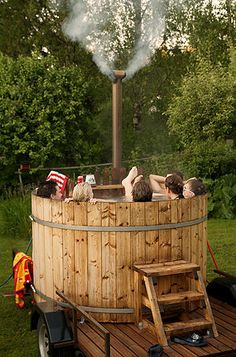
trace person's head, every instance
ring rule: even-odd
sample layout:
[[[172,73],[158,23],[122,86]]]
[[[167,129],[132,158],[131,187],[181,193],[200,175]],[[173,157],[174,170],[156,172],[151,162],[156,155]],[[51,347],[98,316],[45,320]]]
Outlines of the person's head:
[[[167,174],[166,176],[170,176],[174,174],[177,175],[183,180],[183,176],[182,172],[178,171],[179,170],[176,170],[172,171],[173,172]]]
[[[166,191],[169,197],[172,198],[173,198],[174,195],[178,196],[182,195],[183,191],[183,181],[181,177],[179,175],[175,174],[170,174],[172,175],[168,175],[165,180],[165,185]]]
[[[183,194],[185,198],[190,198],[194,196],[203,195],[207,193],[207,189],[203,182],[201,180],[194,177],[195,178],[191,178],[185,182],[183,189]]]
[[[57,183],[53,181],[47,180],[49,181],[45,181],[39,184],[39,187],[38,187],[36,192],[37,196],[59,200],[62,199],[62,194],[60,189]]]
[[[79,184],[78,184],[74,186],[72,197],[74,201],[81,202],[86,202],[93,198],[93,193],[91,185],[86,182],[84,182]]]
[[[151,201],[152,199],[152,191],[150,185],[144,180],[140,180],[134,184],[132,192],[133,201],[136,202],[144,202]]]

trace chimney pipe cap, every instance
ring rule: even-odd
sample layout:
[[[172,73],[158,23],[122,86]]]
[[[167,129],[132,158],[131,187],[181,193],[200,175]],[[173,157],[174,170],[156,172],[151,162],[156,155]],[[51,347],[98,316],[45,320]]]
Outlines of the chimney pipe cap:
[[[113,73],[114,78],[115,76],[115,81],[117,80],[121,80],[126,77],[126,72],[122,70],[114,70]]]

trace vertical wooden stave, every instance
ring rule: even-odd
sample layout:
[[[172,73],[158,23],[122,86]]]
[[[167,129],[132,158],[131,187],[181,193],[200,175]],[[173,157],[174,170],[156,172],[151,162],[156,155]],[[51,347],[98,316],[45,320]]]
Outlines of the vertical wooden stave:
[[[102,291],[102,307],[111,307],[116,308],[116,237],[115,232],[103,232],[102,235]],[[115,225],[116,211],[116,204],[107,202],[101,204],[102,208],[102,227],[110,227]],[[107,322],[116,321],[116,314],[112,314],[104,313],[102,317],[102,321]]]
[[[80,305],[88,306],[88,299],[88,231],[75,231],[74,235],[75,243],[75,278],[75,301]],[[74,224],[78,226],[88,226],[87,207],[87,203],[73,203],[74,213]]]
[[[53,253],[53,264],[54,268],[53,272],[54,290],[54,299],[57,300],[61,300],[56,293],[57,288],[60,291],[64,291],[64,274],[63,263],[64,265],[63,258],[63,233],[61,228],[54,228],[53,226],[52,231],[52,237],[53,243],[52,247]],[[51,200],[51,202],[52,222],[56,224],[61,224],[62,222],[63,217],[62,208],[62,202],[58,200]]]
[[[64,283],[63,281],[64,290],[64,294],[73,300],[75,297],[75,244],[74,231],[66,229],[62,231],[63,235],[63,271],[64,269],[63,275]],[[62,204],[62,220],[63,224],[68,225],[74,225],[74,211],[73,202],[65,203],[64,201]]]
[[[51,298],[53,298],[54,294],[54,282],[53,273],[54,269],[53,262],[53,243],[52,228],[50,227],[44,226],[44,234],[45,238],[44,247],[45,251],[44,254],[45,276],[45,294]],[[44,215],[44,220],[48,222],[51,222],[52,218],[51,207],[52,209],[51,202],[46,199],[44,199],[44,209],[43,207]]]
[[[169,229],[162,229],[164,230],[160,230],[159,237],[159,262],[166,262],[171,260],[171,230]],[[159,224],[170,224],[171,222],[171,201],[160,201],[159,204]],[[159,280],[158,292],[161,296],[161,294],[166,294],[170,292],[171,285],[171,281],[170,277],[161,278],[157,280]]]
[[[187,261],[191,261],[191,246],[190,227],[183,227],[182,230],[182,259]],[[190,220],[190,213],[191,215],[190,208],[190,199],[180,199],[179,202],[181,206],[181,218],[180,222],[185,222]]]
[[[38,249],[37,255],[38,267],[38,290],[43,293],[45,294],[46,293],[45,288],[45,259],[44,261],[45,255],[45,238],[44,234],[45,234],[44,226],[38,224],[38,233],[37,231],[38,237],[37,247]],[[37,201],[37,217],[42,220],[44,219],[44,208],[48,209],[50,206],[50,199],[45,199],[40,197]],[[39,298],[39,301],[42,301],[42,298]]]
[[[146,248],[145,240],[146,236],[144,231],[138,231],[134,232],[131,232],[130,235],[131,257],[131,261],[130,268],[132,269],[132,264],[140,264],[146,262],[146,252],[145,248]],[[144,212],[145,202],[137,202],[136,204],[131,206],[130,217],[130,222],[131,226],[145,226],[145,216]],[[128,306],[133,308],[135,298],[134,293],[135,289],[134,284],[134,273],[131,269],[130,289],[128,291]]]
[[[131,232],[130,236],[131,244],[131,260],[132,264],[138,264],[145,263],[146,252],[145,251],[145,232],[141,231],[134,231],[136,232]],[[131,226],[144,226],[145,224],[144,206],[144,202],[137,202],[134,206],[133,204],[130,214],[130,222]]]
[[[89,306],[95,306],[100,307],[102,304],[102,259],[102,232],[90,231],[88,233],[88,300]],[[101,204],[94,204],[88,203],[87,211],[88,217],[88,226],[101,226]],[[102,321],[102,313],[96,313],[95,317],[98,321]]]
[[[182,256],[182,242],[181,233],[178,228],[172,228],[171,231],[171,261],[181,260]],[[170,202],[171,206],[171,223],[176,224],[174,223],[178,223],[179,217],[179,212],[180,204],[179,200],[173,200]],[[182,286],[182,281],[183,279],[179,276],[174,276],[176,277],[171,277],[170,281],[171,285],[171,292],[176,292],[180,290]]]
[[[158,230],[154,231],[147,231],[145,235],[145,246],[146,244],[145,250],[146,254],[145,259],[146,263],[158,263],[159,261],[159,232]],[[145,217],[145,224],[146,226],[153,225],[158,225],[159,221],[159,215],[158,217],[159,207],[159,202],[155,201],[153,202],[146,202],[145,205],[144,213]]]
[[[182,255],[181,250],[182,249],[179,240],[178,228],[172,228],[171,231],[171,261],[180,260]],[[178,200],[173,200],[170,202],[171,208],[171,223],[175,223],[174,224],[178,222],[178,210],[179,204]]]
[[[194,225],[192,225],[190,229],[191,243],[191,262],[198,264],[199,262],[199,256],[198,258],[199,250],[199,234],[198,225],[196,224]],[[190,207],[191,217],[190,215],[191,220],[195,220],[196,219],[199,217],[199,197],[201,196],[197,196],[190,199]]]
[[[111,271],[110,278],[110,298],[112,302],[112,307],[117,307],[117,268],[116,270],[117,264],[117,234],[114,232],[110,232],[109,235],[110,260],[110,273]],[[117,205],[113,203],[110,203],[109,208],[109,218],[110,218],[109,222],[110,226],[116,226],[116,209]],[[117,315],[115,314],[110,314],[110,321],[117,321]]]
[[[117,264],[116,268],[117,286],[117,308],[126,308],[129,306],[131,285],[130,286],[131,276],[131,245],[130,232],[116,232],[117,245],[116,258]],[[116,226],[130,226],[130,217],[131,203],[126,202],[124,203],[116,203]],[[128,322],[127,320],[128,316],[121,314],[117,314],[117,322]]]

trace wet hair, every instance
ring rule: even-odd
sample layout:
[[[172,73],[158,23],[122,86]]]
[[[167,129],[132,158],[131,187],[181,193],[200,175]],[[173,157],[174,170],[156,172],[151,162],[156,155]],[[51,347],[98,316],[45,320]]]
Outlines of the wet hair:
[[[47,198],[51,198],[51,195],[55,195],[57,191],[56,187],[59,185],[54,181],[49,180],[47,181],[41,182],[38,187],[36,193],[36,195],[42,197]]]
[[[92,188],[90,184],[86,182],[85,182],[78,184],[74,186],[72,197],[74,201],[81,202],[86,202],[93,198],[93,193]]]
[[[176,174],[177,175],[183,180],[183,176],[182,172],[176,170],[172,172],[172,174]]]
[[[206,194],[207,193],[207,189],[205,185],[202,181],[203,180],[195,178],[191,178],[186,181],[186,184],[188,184],[189,190],[194,193],[195,196],[202,195]]]
[[[181,172],[177,170],[174,170],[172,171],[165,176],[169,176],[174,174],[177,175],[183,180],[183,176],[182,172]]]
[[[172,175],[167,176],[165,180],[165,187],[170,189],[174,194],[182,195],[183,191],[183,181],[181,177],[179,175],[175,174],[170,174]]]
[[[147,202],[152,200],[152,190],[149,184],[144,180],[140,180],[134,184],[132,192],[133,200],[135,202]]]

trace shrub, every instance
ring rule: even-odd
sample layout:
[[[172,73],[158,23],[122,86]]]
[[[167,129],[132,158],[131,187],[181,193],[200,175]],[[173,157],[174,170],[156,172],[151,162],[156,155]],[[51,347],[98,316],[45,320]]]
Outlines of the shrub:
[[[211,180],[207,182],[209,193],[209,198],[208,211],[210,217],[230,219],[236,217],[236,175],[230,174],[222,177],[216,180]]]

